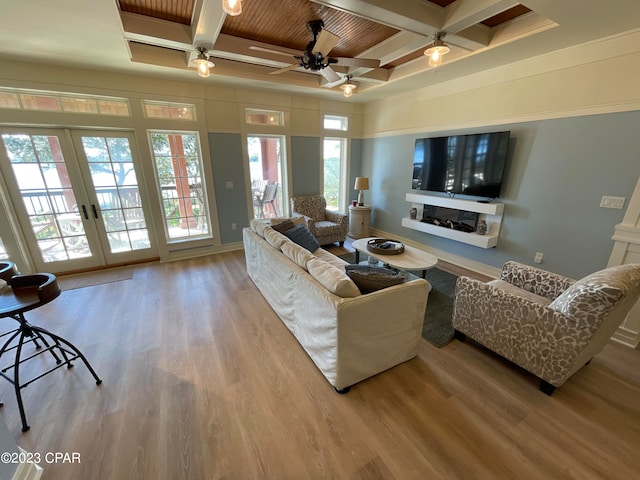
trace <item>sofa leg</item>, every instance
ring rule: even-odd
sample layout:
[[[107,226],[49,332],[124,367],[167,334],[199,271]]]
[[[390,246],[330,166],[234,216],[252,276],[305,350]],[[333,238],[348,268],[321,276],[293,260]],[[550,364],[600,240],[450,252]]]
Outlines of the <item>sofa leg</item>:
[[[462,342],[465,342],[466,340],[466,335],[463,333],[457,330],[454,330],[454,338]]]
[[[556,387],[549,383],[543,380],[540,380],[540,383],[539,390],[549,396],[551,396],[555,390]]]
[[[334,390],[339,394],[346,394],[350,391],[351,387],[349,386],[342,389],[337,389],[339,388],[334,387]]]
[[[345,242],[344,241],[340,241],[339,244],[340,247],[343,247]]]

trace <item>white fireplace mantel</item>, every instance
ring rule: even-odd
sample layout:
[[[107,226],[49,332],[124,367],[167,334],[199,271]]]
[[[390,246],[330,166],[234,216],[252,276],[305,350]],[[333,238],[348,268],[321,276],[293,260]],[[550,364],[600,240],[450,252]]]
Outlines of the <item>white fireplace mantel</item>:
[[[631,263],[640,263],[640,179],[639,179],[629,203],[625,214],[622,223],[616,225],[614,234],[612,238],[615,242],[609,261],[608,266],[612,266]],[[612,339],[629,346],[635,349],[640,343],[640,300],[631,310],[626,318],[614,334]]]

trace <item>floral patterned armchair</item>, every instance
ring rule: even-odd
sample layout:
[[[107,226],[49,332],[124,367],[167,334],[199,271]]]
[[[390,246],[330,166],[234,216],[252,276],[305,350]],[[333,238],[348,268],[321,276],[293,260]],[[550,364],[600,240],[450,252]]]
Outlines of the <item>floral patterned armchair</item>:
[[[346,214],[332,211],[326,209],[326,199],[321,195],[313,195],[311,196],[303,196],[293,197],[290,199],[292,215],[294,217],[304,216],[308,229],[314,236],[320,245],[325,245],[337,242],[343,247],[348,231],[348,217]]]
[[[540,390],[549,395],[604,348],[606,343],[640,296],[640,264],[629,264],[604,269],[577,281],[546,271],[514,262],[506,262],[503,267],[500,279],[485,283],[465,277],[457,279],[452,322],[457,338],[463,340],[467,336],[532,373],[541,379]]]

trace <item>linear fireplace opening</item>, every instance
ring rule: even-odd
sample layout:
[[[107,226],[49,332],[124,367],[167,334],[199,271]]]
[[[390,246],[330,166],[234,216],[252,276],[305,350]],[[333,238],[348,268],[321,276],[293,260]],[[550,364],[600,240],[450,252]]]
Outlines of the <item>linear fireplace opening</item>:
[[[425,204],[423,206],[422,222],[466,232],[472,232],[476,231],[479,217],[479,213]]]

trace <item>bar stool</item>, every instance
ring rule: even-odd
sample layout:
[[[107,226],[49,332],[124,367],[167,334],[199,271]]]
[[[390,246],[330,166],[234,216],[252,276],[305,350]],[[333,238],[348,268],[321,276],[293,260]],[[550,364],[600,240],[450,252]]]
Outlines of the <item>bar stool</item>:
[[[9,337],[0,349],[0,359],[11,350],[15,350],[15,357],[12,365],[0,369],[0,375],[14,385],[18,405],[22,423],[22,431],[26,432],[30,428],[27,422],[21,394],[21,390],[35,381],[65,365],[68,369],[73,367],[72,362],[80,358],[92,375],[99,386],[102,382],[83,354],[71,343],[65,339],[41,327],[29,324],[25,318],[24,313],[51,302],[62,293],[54,274],[40,273],[24,275],[19,274],[13,262],[0,262],[0,278],[8,283],[11,290],[0,295],[0,318],[11,318],[18,322],[18,327],[10,331],[0,334],[0,338]],[[47,352],[52,356],[55,361],[56,365],[25,382],[21,383],[20,372],[20,366],[25,362]],[[36,351],[22,358],[24,352],[23,347],[29,343],[33,343]],[[12,377],[6,373],[13,369]]]

